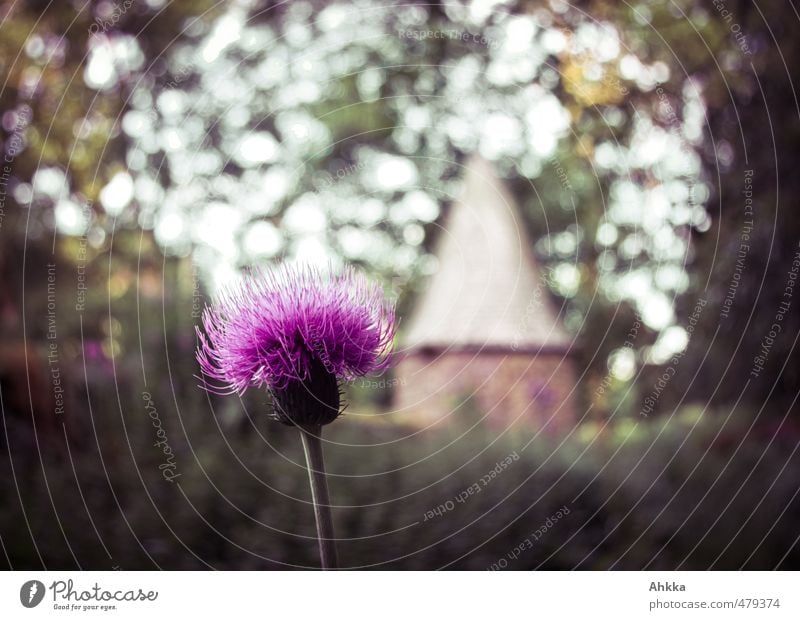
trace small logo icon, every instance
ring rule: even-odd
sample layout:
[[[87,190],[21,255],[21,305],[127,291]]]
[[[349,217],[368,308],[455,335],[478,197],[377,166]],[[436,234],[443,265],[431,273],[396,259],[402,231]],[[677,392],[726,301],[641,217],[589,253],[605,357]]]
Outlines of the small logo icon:
[[[20,600],[23,606],[27,608],[32,608],[37,606],[43,600],[45,593],[45,588],[43,582],[36,580],[30,580],[23,584],[20,590]]]

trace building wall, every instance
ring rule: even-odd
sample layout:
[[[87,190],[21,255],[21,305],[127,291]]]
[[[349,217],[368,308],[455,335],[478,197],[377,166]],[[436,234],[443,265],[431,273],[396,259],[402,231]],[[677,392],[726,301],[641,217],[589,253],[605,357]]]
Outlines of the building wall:
[[[486,414],[487,422],[498,427],[543,428],[544,432],[556,434],[569,431],[576,421],[575,391],[570,395],[575,385],[575,369],[571,358],[561,353],[535,354],[509,351],[505,352],[451,351],[438,353],[412,352],[404,355],[395,367],[394,415],[399,421],[426,426],[439,421],[445,423],[460,413],[459,404],[470,398],[481,414]]]

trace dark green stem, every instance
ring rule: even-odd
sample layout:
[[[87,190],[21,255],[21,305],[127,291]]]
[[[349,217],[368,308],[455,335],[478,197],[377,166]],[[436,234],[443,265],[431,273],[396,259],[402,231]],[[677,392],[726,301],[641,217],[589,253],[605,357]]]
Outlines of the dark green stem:
[[[337,558],[333,525],[321,441],[321,426],[317,425],[299,426],[309,475],[309,479],[315,515],[322,568],[325,570],[337,568]]]

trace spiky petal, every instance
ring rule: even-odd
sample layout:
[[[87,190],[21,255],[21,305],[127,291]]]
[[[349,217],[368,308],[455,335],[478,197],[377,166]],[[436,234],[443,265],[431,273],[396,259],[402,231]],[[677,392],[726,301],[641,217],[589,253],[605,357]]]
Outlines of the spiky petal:
[[[383,370],[389,362],[389,353],[396,329],[394,305],[384,299],[382,288],[349,266],[337,274],[305,266],[282,266],[274,269],[257,269],[251,272],[237,285],[223,290],[217,303],[204,309],[202,317],[205,334],[197,328],[200,343],[196,356],[205,376],[220,383],[216,388],[205,384],[206,389],[221,393],[242,393],[247,387],[265,387],[275,393],[299,387],[295,383],[309,381],[320,374],[320,365],[338,380],[346,380]]]

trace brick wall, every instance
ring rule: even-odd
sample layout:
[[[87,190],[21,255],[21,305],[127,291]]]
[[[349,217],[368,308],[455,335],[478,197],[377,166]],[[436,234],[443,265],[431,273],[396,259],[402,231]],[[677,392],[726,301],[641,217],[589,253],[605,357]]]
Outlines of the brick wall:
[[[568,356],[552,353],[533,355],[529,353],[507,352],[454,351],[428,354],[420,352],[407,353],[396,365],[394,371],[398,382],[394,394],[394,414],[398,420],[417,425],[428,425],[438,421],[446,423],[449,416],[459,416],[459,403],[470,397],[489,423],[502,427],[510,425],[539,429],[556,434],[569,431],[577,419],[576,402],[575,380],[574,364]]]

